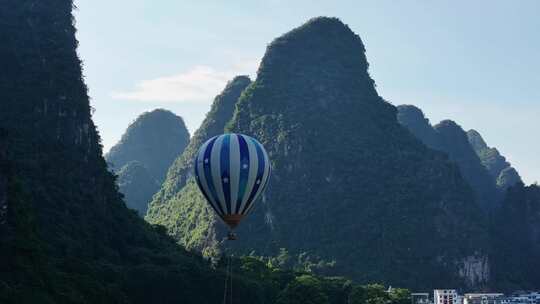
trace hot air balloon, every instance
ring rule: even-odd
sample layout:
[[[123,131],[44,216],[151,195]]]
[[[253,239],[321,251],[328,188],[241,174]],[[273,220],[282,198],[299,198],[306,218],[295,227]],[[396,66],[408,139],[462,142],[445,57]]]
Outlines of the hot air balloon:
[[[247,135],[230,133],[213,137],[204,143],[200,148],[195,159],[195,174],[197,185],[211,207],[229,228],[229,239],[236,239],[233,230],[250,211],[253,207],[255,202],[264,190],[268,182],[271,170],[268,154],[260,143],[255,139]]]

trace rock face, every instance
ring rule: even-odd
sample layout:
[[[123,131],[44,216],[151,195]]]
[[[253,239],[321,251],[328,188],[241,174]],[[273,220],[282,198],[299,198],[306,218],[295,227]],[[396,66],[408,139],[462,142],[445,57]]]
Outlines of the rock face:
[[[496,148],[489,147],[479,133],[475,130],[469,130],[467,133],[468,139],[482,163],[497,182],[499,188],[506,189],[522,181],[518,173],[511,165],[504,156],[502,156]]]
[[[512,186],[521,182],[522,182],[521,178],[517,170],[512,167],[507,167],[502,170],[497,178],[497,184],[500,188],[505,189],[507,189]]]
[[[462,260],[459,267],[459,273],[461,277],[466,279],[468,286],[485,286],[486,282],[490,281],[490,270],[489,257],[485,256],[469,256]]]
[[[169,111],[162,109],[157,109],[150,112],[146,112],[141,115],[129,126],[119,142],[113,146],[105,158],[115,171],[121,168],[131,161],[137,161],[147,168],[152,177],[156,179],[158,182],[162,182],[171,164],[184,150],[189,142],[190,136],[182,118]]]
[[[119,187],[120,192],[124,194],[124,198],[128,207],[137,211],[140,216],[146,215],[149,202],[152,200],[152,196],[159,190],[160,186],[157,181],[153,178],[146,168],[140,162],[132,161],[123,166],[118,173],[118,178],[117,182]]]
[[[80,62],[77,55],[72,1],[4,0],[0,11],[1,29],[0,65],[2,69],[0,77],[0,202],[7,207],[7,213],[1,217],[8,222],[0,227],[0,303],[152,303],[158,296],[163,303],[217,303],[222,297],[222,292],[206,287],[223,283],[223,277],[199,257],[183,250],[159,229],[152,227],[126,208],[103,158],[97,132],[91,118],[87,89],[83,81]],[[247,302],[256,303],[255,290],[243,286],[237,287]],[[243,285],[240,279],[234,283]]]
[[[501,195],[496,186],[495,179],[489,174],[469,142],[468,136],[461,127],[451,120],[445,120],[434,126],[432,126],[421,110],[415,106],[409,105],[401,105],[397,107],[398,109],[397,120],[426,145],[431,148],[446,153],[450,159],[458,165],[463,176],[473,189],[476,195],[477,200],[484,210],[491,212],[498,204],[501,199]]]
[[[482,256],[486,245],[483,216],[466,181],[462,179],[458,168],[441,153],[427,148],[396,121],[396,109],[377,95],[373,81],[367,72],[368,65],[362,40],[336,18],[316,18],[278,38],[269,45],[258,71],[257,80],[247,88],[237,103],[234,114],[226,129],[256,137],[268,150],[274,171],[268,190],[251,214],[238,228],[240,240],[235,246],[237,252],[273,255],[284,247],[294,254],[313,253],[326,260],[336,260],[335,273],[352,276],[359,281],[380,282],[407,287],[464,286],[469,280],[460,272],[461,264],[471,256]],[[215,241],[224,234],[223,227],[208,208],[191,178],[174,196],[166,197],[148,220],[165,224],[172,235],[185,245],[211,253],[220,249]],[[192,214],[177,222],[174,217],[180,214]]]

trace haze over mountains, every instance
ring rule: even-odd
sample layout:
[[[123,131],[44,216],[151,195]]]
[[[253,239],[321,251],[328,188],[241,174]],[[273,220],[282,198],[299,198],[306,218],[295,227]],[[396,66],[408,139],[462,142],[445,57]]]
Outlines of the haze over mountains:
[[[504,156],[502,156],[496,148],[489,147],[483,139],[481,135],[475,130],[468,130],[467,135],[470,143],[476,152],[483,164],[488,170],[488,171],[496,181],[497,185],[503,189],[506,189],[522,181],[517,171],[509,163]]]
[[[182,118],[165,109],[158,109],[142,114],[129,126],[119,142],[104,156],[110,168],[118,174],[120,191],[125,196],[128,207],[137,210],[142,217],[146,214],[147,206],[165,178],[167,172],[172,163],[184,150],[189,142],[189,133]]]
[[[450,120],[444,120],[433,127],[419,108],[411,105],[399,105],[397,120],[430,148],[444,152],[459,166],[464,177],[473,188],[479,202],[484,210],[492,211],[496,208],[507,188],[521,181],[519,175],[499,153],[496,149],[488,147],[478,132],[471,130],[466,133],[458,124]],[[501,172],[506,169],[505,173]]]
[[[182,118],[169,111],[162,109],[157,109],[152,111],[143,113],[129,126],[119,142],[109,150],[105,157],[107,162],[111,164],[114,170],[118,170],[131,161],[138,161],[147,167],[152,176],[161,182],[164,179],[169,167],[179,154],[181,154],[189,142],[190,136]]]
[[[215,303],[222,300],[225,269],[224,228],[195,186],[191,170],[193,154],[205,139],[224,132],[238,132],[257,137],[268,150],[274,173],[267,192],[238,230],[240,240],[228,249],[236,256],[230,261],[235,289],[233,303],[375,303],[408,304],[408,292],[400,289],[387,293],[382,285],[357,285],[376,282],[419,289],[446,286],[459,287],[466,290],[540,288],[540,188],[536,185],[524,186],[505,159],[472,131],[467,134],[456,124],[447,120],[433,128],[415,108],[409,120],[379,96],[370,76],[363,41],[337,18],[318,17],[271,42],[254,81],[245,76],[234,77],[216,98],[204,122],[190,140],[181,118],[163,109],[145,113],[129,127],[123,139],[107,157],[119,174],[118,181],[108,169],[94,124],[77,51],[71,1],[7,0],[0,16],[6,26],[1,30],[0,66],[0,193],[0,303]],[[125,191],[127,204],[143,213],[148,193],[158,190],[144,220],[126,207],[116,183]],[[489,199],[488,186],[497,194],[497,201]],[[350,277],[322,277],[317,273]]]

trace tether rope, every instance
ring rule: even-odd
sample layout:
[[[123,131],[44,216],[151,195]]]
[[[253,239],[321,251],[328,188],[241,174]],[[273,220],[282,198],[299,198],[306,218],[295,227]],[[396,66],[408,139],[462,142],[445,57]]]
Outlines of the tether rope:
[[[228,256],[226,256],[227,262],[226,269],[225,282],[224,287],[223,304],[227,304],[227,298],[228,284],[230,285],[229,292],[229,303],[232,304],[233,300],[233,295],[232,274],[232,256],[230,252]],[[227,254],[227,250],[225,250],[225,254]]]
[[[227,300],[227,288],[229,275],[230,259],[227,257],[226,256],[227,262],[226,269],[225,282],[223,298],[223,304],[226,304]]]

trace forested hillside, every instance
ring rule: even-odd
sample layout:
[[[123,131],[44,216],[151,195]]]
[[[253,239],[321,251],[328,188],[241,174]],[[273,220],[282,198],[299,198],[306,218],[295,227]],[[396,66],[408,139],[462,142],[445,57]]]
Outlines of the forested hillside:
[[[0,303],[223,303],[224,261],[220,260],[213,266],[197,254],[187,252],[178,246],[159,228],[146,223],[125,206],[103,159],[98,135],[91,119],[87,93],[81,74],[81,65],[76,53],[71,1],[7,1],[0,11],[0,18],[8,30],[0,31],[0,37],[4,43],[0,49],[0,63],[5,69],[0,75],[0,225]],[[284,270],[269,260],[247,256],[232,259],[233,303],[276,303],[287,304],[306,303],[305,299],[311,299],[311,303],[334,304],[359,303],[367,298],[393,304],[402,304],[409,297],[406,289],[386,293],[381,285],[360,286],[344,278],[328,278],[316,276],[300,269]]]
[[[1,231],[0,270],[0,303],[153,303],[157,297],[160,303],[215,303],[221,300],[223,290],[212,289],[207,286],[221,286],[223,279],[221,271],[212,270],[205,260],[180,248],[159,229],[152,227],[126,208],[117,190],[113,176],[107,170],[96,130],[91,118],[87,90],[81,75],[81,63],[77,56],[71,1],[5,0],[0,9],[0,19],[2,24],[0,54],[0,135],[0,227]],[[264,284],[242,288],[246,283],[237,280],[239,293],[250,303],[260,301]]]
[[[376,281],[415,288],[441,286],[480,286],[486,282],[488,269],[486,263],[487,233],[485,220],[474,198],[474,194],[457,167],[442,153],[430,150],[396,121],[397,109],[379,97],[367,71],[368,65],[362,40],[339,20],[332,18],[316,18],[276,39],[269,45],[258,71],[257,79],[242,93],[226,130],[254,136],[261,141],[269,153],[273,168],[273,175],[266,193],[253,212],[238,228],[240,240],[236,252],[276,255],[281,248],[286,248],[294,255],[309,254],[327,261],[335,260],[334,273],[346,274],[361,282]],[[168,173],[165,188],[152,204],[147,218],[152,222],[165,224],[172,235],[183,244],[214,256],[222,249],[216,241],[223,235],[224,229],[207,206],[190,176],[174,166]],[[187,152],[179,159],[192,159]],[[210,111],[207,121],[214,115]],[[177,221],[178,214],[185,215]]]

